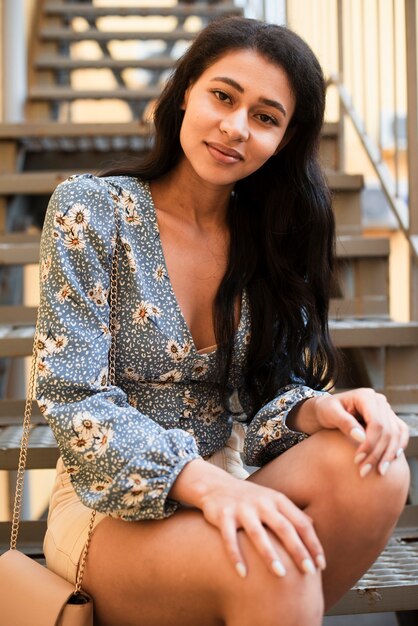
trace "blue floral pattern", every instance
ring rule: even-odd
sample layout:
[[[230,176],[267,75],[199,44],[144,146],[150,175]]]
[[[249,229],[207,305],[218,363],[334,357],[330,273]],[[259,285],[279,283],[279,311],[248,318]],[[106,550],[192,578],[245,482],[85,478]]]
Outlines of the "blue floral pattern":
[[[202,354],[197,351],[170,282],[159,235],[157,219],[148,183],[129,177],[98,178],[88,174],[71,177],[57,187],[48,206],[41,242],[40,270],[41,290],[37,346],[37,400],[56,437],[61,455],[76,492],[86,506],[126,520],[159,519],[171,515],[180,504],[167,497],[171,487],[184,466],[192,460],[210,455],[224,446],[230,435],[234,419],[240,419],[239,413],[252,414],[244,384],[243,367],[246,360],[251,322],[246,293],[242,295],[241,317],[235,336],[234,357],[229,380],[231,404],[226,409],[220,402],[215,352]],[[246,434],[245,459],[249,465],[262,465],[307,436],[287,429],[286,415],[299,402],[318,393],[301,384],[287,387],[253,417]],[[111,340],[109,325],[109,304],[110,274],[116,239],[116,213],[120,239],[118,262],[118,298],[116,340],[116,385],[108,384],[108,357]]]

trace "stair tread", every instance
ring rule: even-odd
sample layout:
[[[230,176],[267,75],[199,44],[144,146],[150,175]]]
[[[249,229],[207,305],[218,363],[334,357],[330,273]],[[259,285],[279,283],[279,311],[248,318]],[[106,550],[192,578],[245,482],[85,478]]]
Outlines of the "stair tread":
[[[177,60],[169,56],[163,56],[140,59],[137,58],[117,59],[110,57],[105,57],[98,59],[84,59],[70,58],[62,55],[44,54],[38,57],[34,62],[36,69],[99,69],[103,68],[120,69],[131,68],[151,70],[161,70],[173,68]]]
[[[354,191],[358,191],[362,189],[364,185],[364,178],[362,174],[348,174],[343,172],[339,172],[332,170],[326,169],[325,173],[328,183],[333,190],[340,191],[350,190]]]
[[[39,30],[39,36],[42,40],[53,41],[57,40],[62,41],[94,41],[105,42],[113,40],[162,40],[166,41],[193,40],[197,35],[197,31],[191,31],[180,28],[169,30],[152,31],[144,30],[135,30],[131,31],[115,30],[110,31],[91,29],[77,31],[70,28],[60,27],[45,27]]]
[[[364,319],[331,319],[329,322],[331,336],[333,340],[338,347],[367,347],[390,346],[418,346],[418,322],[397,322],[392,320],[378,319],[378,320],[370,318]]]
[[[361,235],[338,235],[336,243],[337,256],[341,258],[350,257],[350,258],[355,257],[388,256],[390,251],[390,241],[389,237],[373,237]]]
[[[376,561],[366,573],[353,587],[326,615],[332,615],[376,612],[418,609],[418,507],[413,506],[410,511],[413,524],[407,527],[400,525],[394,531],[387,545]]]
[[[231,14],[241,14],[243,11],[232,2],[225,2],[213,5],[208,5],[204,2],[198,2],[188,6],[177,5],[170,7],[152,6],[152,2],[149,6],[120,6],[117,4],[99,7],[86,3],[75,2],[70,4],[69,3],[47,2],[44,7],[45,14],[52,15],[85,16],[99,17],[108,15],[115,16],[148,16],[152,15],[165,16],[175,16],[186,17],[190,15],[208,17]]]
[[[0,139],[17,139],[29,137],[37,138],[50,137],[62,137],[107,136],[136,136],[140,135],[146,137],[152,132],[153,128],[152,124],[136,122],[82,123],[73,123],[50,121],[41,121],[37,122],[5,123],[0,123]],[[329,133],[329,123],[325,123],[323,129],[323,135]]]
[[[0,175],[0,194],[16,193],[20,190],[22,193],[22,183],[28,186],[28,193],[30,193],[32,188],[32,193],[47,193],[53,190],[57,184],[75,172],[75,170],[62,170],[64,171],[40,171],[22,172]],[[361,237],[357,236],[355,240],[350,236],[339,237],[338,249],[342,252],[345,248],[349,251],[350,245],[354,248],[354,241],[358,242],[357,247],[366,253],[366,246],[360,243]],[[370,237],[370,250],[384,249],[383,237],[375,242]],[[332,175],[329,178],[329,183],[332,189],[334,187],[334,183]],[[347,180],[347,188],[351,186],[351,181]],[[76,170],[79,173],[85,172],[89,170]]]
[[[158,98],[161,92],[161,87],[157,86],[143,86],[134,89],[124,88],[94,89],[75,89],[65,86],[45,86],[34,86],[29,89],[28,96],[30,100],[66,100],[89,99],[115,99],[141,101],[146,101]]]
[[[29,137],[33,138],[56,137],[113,136],[136,136],[140,135],[146,137],[152,132],[152,125],[138,122],[116,123],[75,123],[53,122],[24,122],[22,123],[0,123],[0,139],[17,139]]]

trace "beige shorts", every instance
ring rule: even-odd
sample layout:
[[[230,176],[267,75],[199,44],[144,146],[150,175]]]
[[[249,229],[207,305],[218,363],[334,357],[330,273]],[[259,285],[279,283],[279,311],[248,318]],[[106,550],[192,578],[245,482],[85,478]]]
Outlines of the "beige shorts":
[[[47,529],[43,547],[48,568],[72,583],[75,584],[80,557],[87,538],[87,533],[91,516],[91,509],[83,505],[75,492],[60,457],[57,463],[57,473],[50,501]],[[244,468],[241,456],[245,433],[243,425],[239,423],[234,423],[231,436],[225,447],[204,459],[208,462],[222,468],[230,474],[239,479],[245,479],[250,475]],[[94,528],[107,514],[96,512]]]

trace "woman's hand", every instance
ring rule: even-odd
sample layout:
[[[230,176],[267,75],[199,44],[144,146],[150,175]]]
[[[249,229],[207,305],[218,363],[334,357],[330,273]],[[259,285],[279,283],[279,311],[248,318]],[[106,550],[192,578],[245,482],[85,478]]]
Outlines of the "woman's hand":
[[[360,443],[355,456],[355,461],[360,467],[360,475],[364,478],[375,466],[382,476],[387,472],[391,462],[402,454],[408,443],[409,435],[408,428],[404,421],[398,418],[391,408],[385,396],[367,388],[362,388],[337,394],[320,396],[306,402],[312,403],[310,408],[314,410],[315,420],[320,428],[337,429],[349,437]]]
[[[296,506],[284,495],[272,489],[246,481],[230,478],[208,488],[199,505],[206,520],[219,529],[229,556],[239,575],[244,578],[247,571],[238,540],[238,529],[244,531],[271,571],[278,576],[284,576],[286,572],[267,530],[268,529],[276,536],[300,570],[305,573],[314,573],[316,568],[325,569],[324,551],[315,532],[312,519]]]

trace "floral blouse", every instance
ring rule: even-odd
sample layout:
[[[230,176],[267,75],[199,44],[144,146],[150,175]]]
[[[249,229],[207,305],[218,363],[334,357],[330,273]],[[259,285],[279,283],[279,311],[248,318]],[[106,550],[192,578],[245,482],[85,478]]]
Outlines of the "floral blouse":
[[[71,177],[57,187],[49,203],[42,234],[40,264],[41,296],[38,325],[36,399],[57,439],[61,455],[77,495],[86,506],[126,520],[158,519],[170,516],[180,504],[167,496],[176,478],[187,463],[194,459],[208,456],[223,447],[230,436],[233,422],[252,414],[244,383],[243,372],[250,334],[250,312],[245,291],[242,297],[241,318],[236,332],[234,354],[229,381],[231,397],[228,408],[221,406],[215,352],[202,354],[197,351],[177,301],[168,275],[160,239],[155,209],[148,183],[129,176],[101,178],[89,174]],[[255,414],[246,430],[244,459],[248,465],[262,465],[305,438],[305,434],[292,431],[285,426],[286,415],[299,401],[319,394],[303,385],[294,384],[280,390],[277,397]],[[116,218],[118,222],[118,291],[115,386],[108,383],[108,358],[111,341],[108,299],[112,261],[116,238]]]

